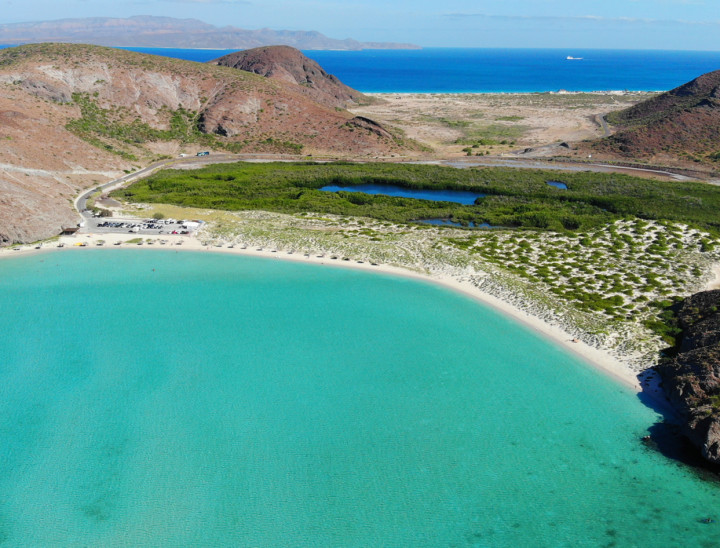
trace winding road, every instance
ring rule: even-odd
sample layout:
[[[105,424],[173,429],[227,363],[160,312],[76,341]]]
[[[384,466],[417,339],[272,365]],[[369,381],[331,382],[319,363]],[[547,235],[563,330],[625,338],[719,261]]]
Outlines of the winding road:
[[[139,170],[86,190],[75,199],[74,204],[82,220],[92,217],[92,215],[87,209],[87,201],[91,195],[95,193],[99,190],[103,192],[120,188],[126,185],[148,176],[158,170],[179,165],[202,165],[214,163],[219,163],[231,161],[239,161],[240,159],[237,155],[221,154],[210,156],[179,158],[162,160],[153,163],[146,167]]]

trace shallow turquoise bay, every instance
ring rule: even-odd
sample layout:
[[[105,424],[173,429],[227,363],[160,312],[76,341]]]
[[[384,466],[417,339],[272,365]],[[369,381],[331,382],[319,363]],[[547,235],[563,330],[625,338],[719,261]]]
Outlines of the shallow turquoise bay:
[[[720,488],[643,446],[639,440],[659,417],[632,393],[525,328],[464,297],[426,283],[335,268],[203,253],[86,249],[0,260],[0,545],[19,546],[716,546],[720,528],[698,521],[720,511]]]

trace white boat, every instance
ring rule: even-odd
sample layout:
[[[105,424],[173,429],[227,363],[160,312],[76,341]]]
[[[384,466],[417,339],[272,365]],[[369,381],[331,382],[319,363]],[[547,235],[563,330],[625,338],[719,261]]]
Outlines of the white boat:
[[[566,59],[567,60],[581,60],[584,58],[580,57],[567,56]]]

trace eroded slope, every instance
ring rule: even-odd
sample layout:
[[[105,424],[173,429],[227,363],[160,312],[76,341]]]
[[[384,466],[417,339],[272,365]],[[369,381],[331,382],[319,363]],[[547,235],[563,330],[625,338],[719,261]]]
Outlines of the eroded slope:
[[[62,226],[77,223],[70,200],[81,189],[104,181],[164,156],[173,156],[183,151],[193,154],[198,148],[236,152],[257,152],[307,154],[323,153],[344,156],[384,155],[404,149],[392,136],[349,123],[354,116],[342,109],[320,104],[303,93],[300,86],[233,69],[94,46],[63,44],[40,44],[0,50],[0,137],[6,144],[0,151],[0,244],[35,240],[57,234]]]

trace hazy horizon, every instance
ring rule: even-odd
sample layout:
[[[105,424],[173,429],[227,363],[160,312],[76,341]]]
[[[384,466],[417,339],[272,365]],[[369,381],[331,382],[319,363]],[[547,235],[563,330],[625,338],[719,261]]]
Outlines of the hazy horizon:
[[[502,4],[482,2],[476,5],[454,0],[439,3],[426,0],[385,2],[368,0],[362,2],[266,0],[262,2],[250,0],[70,0],[60,3],[48,0],[6,0],[5,24],[49,21],[72,18],[99,17],[125,18],[138,15],[148,15],[195,19],[220,27],[230,26],[246,29],[270,28],[274,30],[317,31],[329,37],[339,39],[351,38],[362,42],[405,42],[427,47],[624,49],[719,51],[720,47],[717,37],[720,33],[720,18],[708,19],[711,0],[608,0],[601,4],[587,0],[508,0]]]

